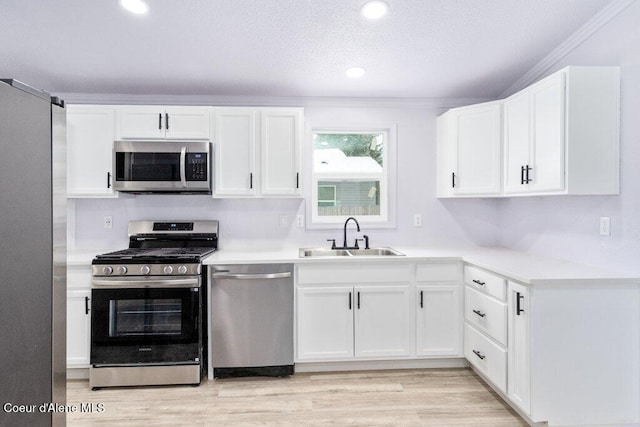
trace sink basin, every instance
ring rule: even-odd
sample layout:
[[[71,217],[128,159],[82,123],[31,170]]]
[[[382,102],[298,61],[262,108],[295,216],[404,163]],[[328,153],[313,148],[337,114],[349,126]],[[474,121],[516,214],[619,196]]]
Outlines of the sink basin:
[[[299,257],[314,257],[337,256],[351,256],[348,250],[336,249],[323,249],[321,248],[317,249],[301,248],[299,251]]]
[[[316,249],[306,248],[301,248],[299,251],[299,258],[314,257],[355,256],[403,256],[405,255],[391,248],[385,247],[379,247],[381,248],[359,249],[351,249],[347,250],[343,249],[326,249],[320,248]]]
[[[391,248],[385,247],[379,248],[361,249],[353,250],[349,250],[350,254],[356,256],[403,256],[405,255]]]

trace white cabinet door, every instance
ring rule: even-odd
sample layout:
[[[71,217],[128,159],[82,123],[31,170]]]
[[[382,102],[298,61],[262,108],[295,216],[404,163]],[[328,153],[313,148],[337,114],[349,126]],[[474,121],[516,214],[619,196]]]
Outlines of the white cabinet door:
[[[557,73],[535,84],[505,101],[505,193],[558,192],[565,189],[565,73]]]
[[[462,356],[462,344],[463,320],[461,290],[461,284],[449,284],[445,285],[417,285],[417,304],[418,308],[417,315],[417,356]]]
[[[529,291],[526,287],[509,281],[508,288],[509,325],[508,362],[508,397],[529,415],[530,411],[530,347],[529,340],[530,336],[529,329],[530,310]]]
[[[529,191],[528,187],[525,182],[525,167],[529,162],[530,139],[531,139],[529,122],[530,110],[529,106],[530,102],[529,93],[522,92],[507,99],[504,103],[504,146],[505,164],[504,187],[505,193],[513,194],[516,193],[523,193]]]
[[[123,106],[119,108],[118,121],[118,134],[120,139],[165,139],[208,140],[210,135],[210,117],[211,109],[207,107],[191,107],[179,106],[175,107],[153,106]]]
[[[502,122],[500,101],[484,104],[474,105],[460,110],[456,115],[455,139],[456,145],[456,166],[454,183],[454,192],[463,195],[483,195],[497,194],[501,192],[502,166],[501,151],[502,147],[501,126]]]
[[[113,191],[112,182],[113,143],[115,136],[115,108],[108,106],[90,105],[67,105],[67,197],[117,197],[117,193]]]
[[[256,194],[258,176],[255,172],[256,126],[256,109],[235,109],[218,109],[215,114],[215,194],[221,196],[230,195],[251,196]]]
[[[91,289],[75,289],[67,292],[67,368],[84,368],[89,367],[90,361],[90,317],[89,313],[91,293]]]
[[[118,115],[118,130],[119,138],[124,139],[164,139],[165,135],[165,123],[166,121],[164,107],[160,106],[125,106],[119,108]]]
[[[564,142],[565,108],[565,73],[558,73],[533,86],[531,90],[531,96],[533,143],[530,152],[529,170],[530,190],[535,192],[564,190],[565,184],[565,146]]]
[[[354,353],[353,302],[353,287],[322,287],[298,288],[297,295],[297,337],[298,359],[303,360],[341,359],[352,358]]]
[[[263,195],[291,196],[297,196],[301,194],[302,175],[301,166],[301,155],[303,116],[302,109],[294,109],[272,108],[274,109],[262,109],[261,122],[262,173],[261,188]]]
[[[456,161],[455,127],[457,118],[455,110],[450,110],[437,118],[437,197],[454,197]]]
[[[165,112],[165,135],[167,139],[206,140],[210,139],[210,123],[211,109],[207,107],[190,107],[178,106],[176,107],[166,107]]]
[[[394,285],[392,286],[358,286],[354,287],[355,319],[355,357],[364,357],[410,356],[413,345],[414,330],[412,326],[412,310],[410,289],[408,285]]]

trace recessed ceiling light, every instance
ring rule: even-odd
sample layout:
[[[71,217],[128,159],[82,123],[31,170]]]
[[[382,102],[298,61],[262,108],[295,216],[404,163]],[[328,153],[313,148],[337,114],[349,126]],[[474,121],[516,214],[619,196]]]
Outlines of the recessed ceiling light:
[[[148,4],[143,0],[120,0],[120,5],[127,10],[132,13],[137,14],[144,14],[148,12],[149,8]]]
[[[388,6],[385,2],[378,0],[374,0],[366,3],[361,7],[361,12],[366,18],[371,19],[378,19],[385,15],[388,10]]]
[[[357,66],[349,68],[348,68],[345,73],[347,77],[352,78],[359,78],[361,77],[365,74],[366,70],[362,67]]]

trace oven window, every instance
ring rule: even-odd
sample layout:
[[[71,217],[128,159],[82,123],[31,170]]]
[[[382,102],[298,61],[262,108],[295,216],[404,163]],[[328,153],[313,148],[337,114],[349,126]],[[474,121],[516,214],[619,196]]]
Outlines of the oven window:
[[[119,337],[140,336],[152,334],[157,336],[178,335],[182,334],[182,322],[183,316],[181,299],[118,299],[109,301],[109,338]]]

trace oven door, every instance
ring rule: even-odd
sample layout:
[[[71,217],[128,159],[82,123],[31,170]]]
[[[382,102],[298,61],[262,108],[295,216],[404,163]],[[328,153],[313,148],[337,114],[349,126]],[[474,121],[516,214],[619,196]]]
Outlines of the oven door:
[[[160,192],[202,192],[211,193],[210,166],[210,142],[159,142],[137,141],[114,141],[114,189],[118,191],[139,193]]]
[[[109,365],[183,363],[199,363],[202,357],[201,316],[201,288],[195,287],[167,287],[97,288],[92,289],[91,343],[91,362],[92,366]]]

